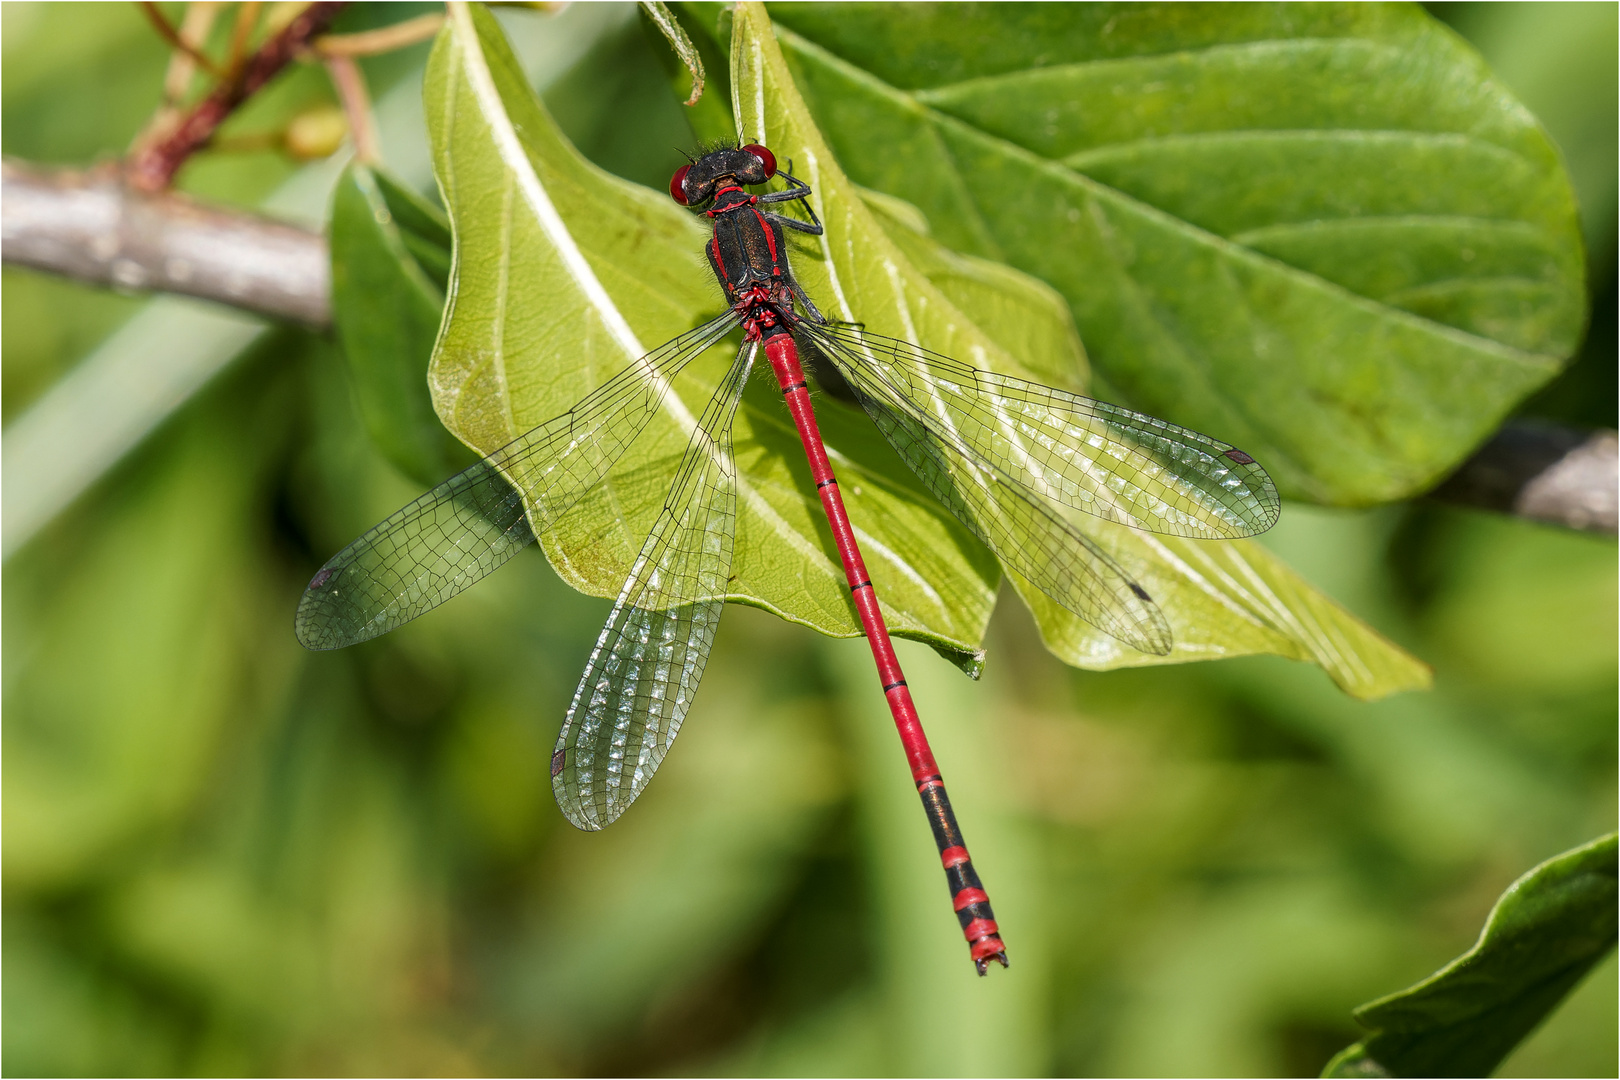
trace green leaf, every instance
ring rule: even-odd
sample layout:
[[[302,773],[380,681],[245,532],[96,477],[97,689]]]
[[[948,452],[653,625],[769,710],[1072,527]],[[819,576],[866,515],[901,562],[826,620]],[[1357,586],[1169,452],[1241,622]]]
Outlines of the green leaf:
[[[833,150],[854,181],[916,202],[948,246],[1010,263],[1049,282],[1068,300],[1095,367],[1131,406],[1237,443],[1265,463],[1286,495],[1353,506],[1407,497],[1431,485],[1497,426],[1513,405],[1556,373],[1583,333],[1586,300],[1575,206],[1566,173],[1544,132],[1465,44],[1414,6],[827,5],[775,7],[791,69]]]
[[[431,371],[436,406],[447,427],[485,454],[558,414],[647,349],[713,317],[723,302],[699,259],[707,231],[665,196],[612,177],[584,161],[560,134],[524,81],[494,21],[474,8],[457,15],[435,48],[425,84],[436,165],[457,241],[452,298]],[[1005,266],[947,251],[922,233],[927,224],[912,207],[876,196],[877,215],[837,167],[792,85],[766,23],[744,8],[738,12],[731,83],[748,138],[768,142],[810,182],[829,234],[819,242],[794,240],[796,273],[829,314],[1009,372],[1082,389],[1086,362],[1063,305],[1050,289]],[[1349,691],[1369,697],[1426,683],[1428,670],[1303,585],[1261,549],[1174,545],[1085,523],[1154,588],[1183,643],[1172,656],[1184,660],[1264,651],[1317,660]],[[973,671],[1000,575],[992,556],[926,492],[859,411],[827,403],[820,418],[892,629],[937,647]],[[839,563],[793,429],[771,389],[758,379],[745,395],[734,436],[741,488],[731,597],[836,636],[858,635]],[[573,586],[594,595],[615,595],[658,510],[691,424],[715,386],[728,352],[717,347],[676,380],[666,407],[599,488],[540,540],[556,570]],[[1106,668],[1145,660],[1025,588],[1048,642],[1068,662]],[[766,115],[755,118],[743,103],[761,103]]]
[[[562,414],[591,389],[653,347],[719,314],[725,303],[701,257],[707,230],[666,196],[610,176],[583,159],[563,138],[526,82],[495,21],[480,9],[457,7],[431,58],[424,88],[437,172],[457,243],[451,298],[430,374],[435,404],[447,427],[484,454],[546,419]],[[971,667],[994,601],[1000,568],[965,528],[943,513],[860,414],[827,407],[821,421],[892,630],[933,645]],[[738,533],[730,597],[838,637],[859,634],[836,552],[793,427],[772,387],[757,378],[745,394],[733,440],[739,472]],[[616,594],[665,496],[688,433],[730,357],[719,346],[677,378],[663,410],[596,491],[540,540],[553,566],[572,586],[601,597]]]
[[[1536,866],[1512,885],[1497,902],[1475,947],[1424,981],[1355,1010],[1356,1020],[1374,1033],[1336,1056],[1324,1070],[1322,1076],[1487,1076],[1515,1046],[1550,1013],[1583,976],[1615,946],[1617,931],[1617,837],[1613,833]]]
[[[452,238],[449,222],[441,210],[383,169],[373,168],[371,174],[401,241],[417,264],[442,294],[448,285],[451,270]]]
[[[1084,383],[1084,368],[1075,347],[1064,373],[1051,360],[1063,352],[1040,354],[1045,363],[1033,374],[1001,345],[1039,347],[1020,335],[1020,314],[982,300],[963,284],[969,268],[983,273],[983,259],[960,271],[951,297],[915,269],[907,256],[915,252],[935,265],[955,265],[913,230],[896,224],[881,229],[828,150],[796,90],[765,16],[754,5],[737,6],[731,25],[733,99],[744,139],[769,145],[781,160],[795,159],[815,192],[812,201],[828,229],[815,250],[795,255],[795,274],[830,318],[864,322],[875,331],[911,340],[948,355],[971,356],[992,369],[1073,385]],[[1084,623],[1015,576],[1011,580],[1035,615],[1048,648],[1068,662],[1093,669],[1264,652],[1317,661],[1346,691],[1365,699],[1429,685],[1428,669],[1304,583],[1264,548],[1252,542],[1180,541],[1080,516],[1075,521],[1143,584],[1169,617],[1177,642],[1164,660],[1137,652]],[[951,302],[969,303],[988,334]],[[893,207],[885,216],[891,224],[911,216]]]
[[[430,485],[441,481],[459,457],[433,412],[426,382],[427,366],[439,328],[450,267],[450,236],[447,222],[436,209],[380,171],[355,162],[346,169],[335,190],[331,226],[334,323],[345,355],[358,408],[374,443],[394,465],[419,482]]]
[[[1317,663],[1344,692],[1363,700],[1375,700],[1400,691],[1426,689],[1432,684],[1432,670],[1310,585],[1263,544],[1250,540],[1214,542],[1148,535],[1107,521],[1086,524],[1086,533],[1123,565],[1170,616],[1176,639],[1168,656],[1153,656],[1130,649],[1061,609],[1042,593],[1021,589],[1048,649],[1070,664],[1094,670],[1271,654]]]

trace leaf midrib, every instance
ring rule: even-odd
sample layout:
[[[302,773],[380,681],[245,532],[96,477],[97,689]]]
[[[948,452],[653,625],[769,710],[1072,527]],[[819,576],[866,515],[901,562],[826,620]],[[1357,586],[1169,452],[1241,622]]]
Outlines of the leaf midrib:
[[[1538,241],[1543,234],[1537,227],[1520,219],[1492,218],[1461,214],[1408,214],[1363,215],[1353,218],[1317,219],[1293,222],[1283,222],[1242,230],[1226,237],[1231,241],[1250,248],[1250,241],[1275,235],[1284,236],[1314,229],[1383,228],[1406,225],[1452,225],[1514,233]]]
[[[1330,145],[1383,142],[1428,147],[1458,147],[1478,149],[1488,156],[1533,169],[1535,165],[1525,155],[1469,133],[1424,131],[1398,128],[1298,128],[1236,127],[1204,132],[1178,132],[1107,143],[1053,159],[1078,170],[1089,164],[1121,157],[1141,148],[1149,148],[1205,145],[1212,146],[1240,141]]]

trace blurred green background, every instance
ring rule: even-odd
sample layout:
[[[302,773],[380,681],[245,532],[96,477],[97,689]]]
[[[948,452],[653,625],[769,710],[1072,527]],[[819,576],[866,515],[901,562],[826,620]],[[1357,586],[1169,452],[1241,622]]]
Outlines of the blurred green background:
[[[975,685],[923,648],[900,648],[1008,940],[1014,968],[974,978],[861,641],[828,642],[752,609],[729,608],[690,724],[647,796],[607,833],[577,834],[553,807],[545,764],[562,714],[608,606],[563,587],[536,552],[401,632],[338,654],[305,654],[291,636],[292,613],[306,578],[331,552],[417,492],[368,445],[331,343],[290,328],[270,333],[173,416],[4,566],[4,1060],[7,1074],[308,1073],[1311,1075],[1357,1035],[1351,1007],[1416,980],[1469,946],[1499,892],[1532,864],[1614,827],[1617,667],[1615,542],[1427,504],[1335,513],[1292,504],[1267,541],[1313,582],[1436,667],[1435,691],[1358,705],[1315,669],[1270,658],[1096,675],[1051,660],[1010,594],[993,622],[986,677]],[[1594,303],[1593,328],[1576,364],[1523,411],[1581,425],[1616,425],[1616,5],[1461,4],[1430,8],[1479,48],[1563,148],[1585,213]],[[3,5],[3,152],[41,163],[83,164],[119,154],[159,102],[167,52],[132,5]],[[581,149],[605,168],[658,188],[692,138],[642,25],[630,9],[597,20],[545,89],[546,102]],[[3,277],[3,416],[8,425],[147,302],[7,267]],[[1616,1075],[1616,967],[1612,956],[1504,1066],[1505,1075]],[[215,199],[254,205],[301,166],[268,152],[202,155],[182,175],[182,188]],[[319,70],[293,70],[232,123],[236,132],[270,131],[331,93]],[[367,64],[376,92],[419,78],[425,46]],[[502,17],[540,43],[581,10]],[[378,24],[416,13],[412,5],[375,5],[349,18]]]

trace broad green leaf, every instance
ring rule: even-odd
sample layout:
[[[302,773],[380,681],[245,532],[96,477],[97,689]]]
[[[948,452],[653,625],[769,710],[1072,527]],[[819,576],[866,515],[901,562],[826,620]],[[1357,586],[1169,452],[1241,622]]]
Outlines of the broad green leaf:
[[[1338,1054],[1324,1070],[1322,1076],[1488,1076],[1517,1044],[1549,1014],[1588,971],[1614,948],[1617,935],[1617,839],[1613,833],[1542,863],[1515,882],[1498,900],[1475,947],[1424,981],[1355,1010],[1356,1020],[1374,1034]]]
[[[348,167],[335,189],[330,229],[334,322],[345,355],[359,411],[375,444],[396,467],[425,485],[442,481],[456,456],[433,412],[426,382],[427,367],[439,328],[449,267],[449,227],[437,210],[379,171],[355,162]]]
[[[1286,495],[1343,506],[1399,499],[1424,490],[1497,426],[1511,406],[1555,374],[1578,342],[1585,322],[1583,266],[1574,200],[1558,155],[1539,126],[1466,45],[1413,5],[965,5],[813,4],[773,7],[793,75],[840,162],[856,182],[916,202],[946,245],[1007,262],[1052,284],[1069,302],[1095,368],[1131,406],[1237,443],[1264,462]]]
[[[695,217],[659,193],[620,180],[588,164],[562,137],[523,77],[497,25],[483,10],[457,6],[432,55],[424,87],[437,173],[456,239],[451,298],[430,374],[436,408],[448,428],[484,454],[570,406],[644,352],[720,313],[724,301],[701,255],[707,232]],[[992,606],[1000,570],[991,556],[921,489],[862,415],[829,406],[822,422],[892,628],[972,663]],[[731,600],[761,607],[825,633],[849,637],[858,633],[837,556],[791,422],[766,379],[755,379],[745,395],[733,439],[739,474],[738,532]],[[716,347],[675,380],[665,408],[597,490],[540,539],[553,566],[573,586],[594,595],[615,595],[665,496],[688,432],[717,383],[728,354]]]
[[[1029,374],[998,342],[1016,341],[1015,332],[990,338],[913,266],[894,238],[904,237],[907,250],[920,250],[922,238],[902,227],[881,228],[827,148],[796,89],[762,9],[742,3],[731,20],[733,98],[743,138],[770,146],[779,158],[803,164],[801,175],[815,190],[812,202],[828,229],[812,251],[796,256],[796,275],[830,318],[864,322],[872,329],[1014,374]],[[1345,690],[1365,699],[1429,684],[1428,669],[1312,589],[1257,543],[1178,541],[1079,516],[1075,520],[1147,588],[1169,618],[1177,641],[1168,662],[1267,652],[1319,662]],[[1156,662],[1082,622],[1015,576],[1012,581],[1034,612],[1047,645],[1064,660],[1084,667],[1101,668]],[[1076,363],[1065,379],[1045,370],[1035,376],[1074,385],[1083,380],[1085,370]],[[1003,324],[1006,312],[974,302],[973,313]],[[956,295],[966,304],[978,299],[963,288]]]

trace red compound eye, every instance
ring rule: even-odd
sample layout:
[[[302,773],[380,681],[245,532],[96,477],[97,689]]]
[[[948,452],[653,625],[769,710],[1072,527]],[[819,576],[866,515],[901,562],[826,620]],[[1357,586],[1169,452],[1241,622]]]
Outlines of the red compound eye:
[[[749,144],[740,149],[751,154],[760,160],[764,167],[766,179],[773,177],[777,171],[776,160],[773,153],[763,145]]]
[[[684,181],[692,165],[684,165],[673,174],[669,186],[669,190],[672,197],[677,203],[684,206],[688,205],[688,200],[684,188]]]

